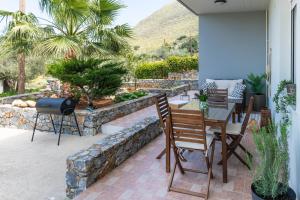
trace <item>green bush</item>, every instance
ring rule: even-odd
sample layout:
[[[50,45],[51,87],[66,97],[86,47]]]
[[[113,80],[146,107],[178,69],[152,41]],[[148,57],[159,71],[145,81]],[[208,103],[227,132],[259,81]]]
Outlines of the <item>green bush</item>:
[[[155,61],[157,62],[152,62],[144,63],[140,64],[135,71],[135,74],[138,79],[162,79],[168,77],[168,73],[169,71],[167,63],[163,61]]]
[[[148,95],[148,93],[144,91],[134,91],[136,92],[128,93],[124,93],[116,96],[115,98],[115,102],[117,102],[117,103],[126,101],[131,100],[137,99],[144,96]]]
[[[167,78],[169,73],[175,72],[178,73],[182,73],[187,71],[196,70],[198,69],[198,58],[195,56],[184,56],[186,57],[178,56],[173,56],[169,57],[164,61],[149,62],[140,64],[136,69],[135,74],[138,79],[162,79]]]
[[[167,64],[169,67],[170,72],[182,73],[182,72],[194,70],[198,70],[198,58],[195,56],[183,56],[185,57],[177,56],[171,56],[166,59]]]
[[[106,59],[73,59],[67,60],[63,59],[53,63],[48,66],[48,73],[54,77],[57,78],[63,82],[71,84],[72,92],[79,96],[84,95],[87,97],[90,107],[94,107],[92,103],[94,99],[112,95],[118,90],[122,83],[122,77],[126,74],[126,70],[122,68],[120,64],[111,61]]]

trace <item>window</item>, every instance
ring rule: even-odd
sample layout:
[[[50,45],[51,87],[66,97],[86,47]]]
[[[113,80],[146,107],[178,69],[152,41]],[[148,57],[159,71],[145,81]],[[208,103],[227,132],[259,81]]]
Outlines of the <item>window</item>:
[[[291,41],[292,42],[291,47],[292,48],[291,51],[292,55],[291,56],[291,81],[294,83],[296,83],[296,32],[297,26],[296,28],[297,20],[296,18],[297,14],[297,8],[295,5],[294,8],[292,9],[291,18],[292,26],[291,34],[292,32]]]

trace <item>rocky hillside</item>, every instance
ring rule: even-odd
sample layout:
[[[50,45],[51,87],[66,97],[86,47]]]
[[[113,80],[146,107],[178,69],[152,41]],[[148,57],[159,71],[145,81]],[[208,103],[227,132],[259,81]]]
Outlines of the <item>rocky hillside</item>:
[[[138,24],[134,29],[135,36],[131,43],[134,46],[140,46],[139,51],[143,53],[152,51],[158,48],[165,42],[173,42],[177,38],[183,35],[192,36],[198,35],[198,17],[193,14],[179,3],[178,2],[174,2],[165,6],[151,15],[145,19],[141,20]]]

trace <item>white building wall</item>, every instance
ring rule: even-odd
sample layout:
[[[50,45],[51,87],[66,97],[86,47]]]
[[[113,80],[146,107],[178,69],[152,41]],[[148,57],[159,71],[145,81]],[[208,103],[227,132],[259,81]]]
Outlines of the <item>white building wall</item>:
[[[269,8],[269,43],[271,54],[270,60],[271,62],[271,70],[272,74],[271,79],[271,88],[270,105],[273,109],[273,112],[275,112],[275,107],[272,101],[272,97],[276,92],[279,82],[282,80],[291,78],[291,5],[292,5],[290,0],[271,0]],[[300,9],[299,0],[295,0],[298,1],[298,15],[297,17],[298,21],[297,34],[298,40],[296,46],[297,51],[296,54],[297,58],[296,62],[297,78],[296,83],[298,87],[297,96],[297,105],[296,110],[292,110],[291,116],[293,121],[292,126],[290,132],[289,142],[290,152],[290,185],[296,192],[299,200],[300,194],[300,122],[300,89],[299,91],[300,83],[300,21]],[[276,115],[276,119],[278,120],[280,116]]]

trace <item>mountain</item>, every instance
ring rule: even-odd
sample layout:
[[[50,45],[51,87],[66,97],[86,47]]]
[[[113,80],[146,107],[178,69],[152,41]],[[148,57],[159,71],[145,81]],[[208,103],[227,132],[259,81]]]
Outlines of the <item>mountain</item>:
[[[179,37],[183,35],[194,36],[198,35],[198,17],[192,13],[179,3],[178,2],[174,2],[163,7],[152,14],[148,17],[140,21],[134,28],[134,39],[130,41],[132,46],[139,46],[139,52],[146,53],[157,49],[165,42],[171,43]]]

